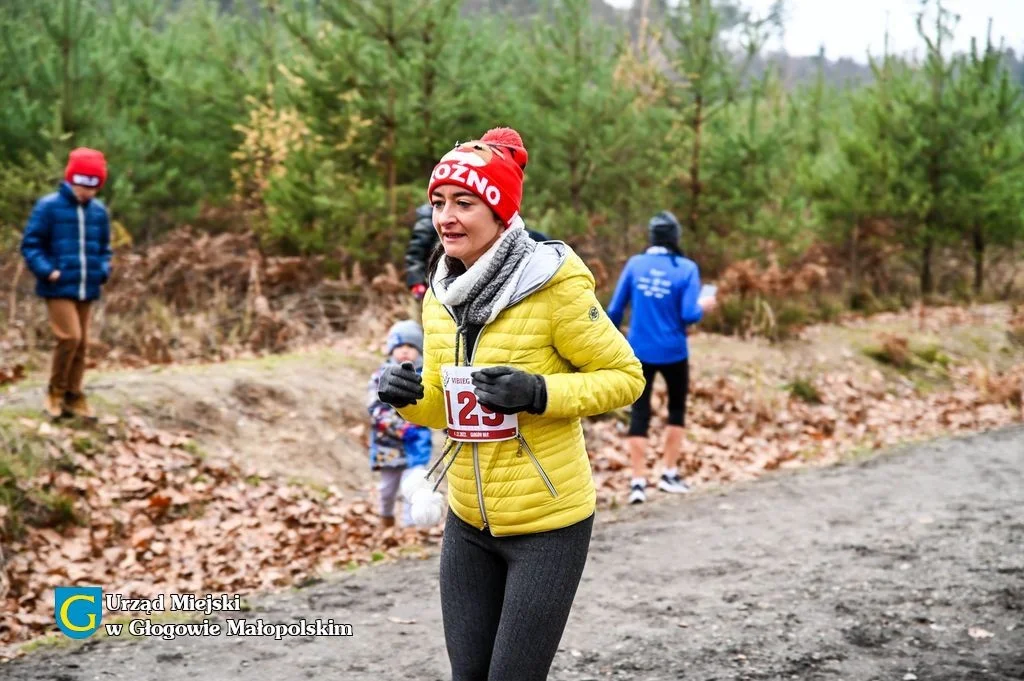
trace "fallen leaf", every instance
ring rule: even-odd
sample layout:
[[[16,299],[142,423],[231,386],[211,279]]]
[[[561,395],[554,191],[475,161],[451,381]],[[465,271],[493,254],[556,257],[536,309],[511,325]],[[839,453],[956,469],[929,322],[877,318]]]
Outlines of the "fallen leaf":
[[[155,494],[149,497],[149,505],[151,508],[155,508],[159,510],[163,510],[170,506],[171,502],[171,498],[168,496],[159,494]]]
[[[145,548],[155,536],[157,529],[151,526],[149,527],[144,527],[137,530],[131,535],[131,545],[136,548]]]

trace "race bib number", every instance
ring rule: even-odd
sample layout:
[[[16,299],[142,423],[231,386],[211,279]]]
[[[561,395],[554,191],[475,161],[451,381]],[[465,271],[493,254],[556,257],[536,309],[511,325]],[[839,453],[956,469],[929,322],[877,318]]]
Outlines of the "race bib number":
[[[518,415],[507,415],[494,412],[478,402],[472,382],[471,374],[480,367],[464,367],[448,366],[441,369],[449,436],[452,440],[467,442],[482,442],[508,440],[516,437],[518,433]]]

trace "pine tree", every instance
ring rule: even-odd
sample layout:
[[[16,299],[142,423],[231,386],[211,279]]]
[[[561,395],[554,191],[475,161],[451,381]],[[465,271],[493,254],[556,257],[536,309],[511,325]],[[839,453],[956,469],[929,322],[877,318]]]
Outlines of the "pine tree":
[[[83,140],[106,151],[111,161],[111,182],[105,193],[138,237],[152,236],[182,218],[194,217],[201,204],[222,203],[231,193],[231,154],[242,138],[234,126],[245,118],[247,96],[265,90],[265,75],[254,47],[248,42],[242,19],[217,15],[216,9],[204,0],[189,0],[169,15],[160,0],[136,0],[132,3],[115,4],[103,23],[103,38],[92,50],[107,67],[93,85],[90,100],[95,118],[83,134]]]
[[[922,137],[927,211],[924,216],[920,240],[921,256],[920,287],[923,295],[934,292],[933,256],[936,244],[950,227],[947,220],[952,176],[951,151],[962,133],[953,86],[955,62],[945,54],[944,48],[953,36],[954,18],[940,3],[936,2],[935,34],[931,36],[925,28],[925,19],[930,0],[922,0],[922,8],[917,17],[918,34],[924,40],[927,49],[922,74],[928,83],[927,96],[913,98],[917,127]]]
[[[615,196],[636,194],[657,181],[656,166],[651,164],[650,149],[661,149],[659,128],[635,105],[636,95],[628,85],[615,78],[622,44],[607,26],[598,23],[591,16],[589,0],[562,0],[550,4],[529,29],[523,45],[531,60],[521,64],[517,71],[524,100],[518,122],[527,144],[535,149],[528,168],[530,205],[540,205],[551,212],[548,228],[565,237],[588,229],[588,216],[610,212]]]
[[[389,199],[388,214],[393,225],[398,215],[397,191],[405,173],[400,153],[404,138],[418,123],[430,146],[434,144],[433,112],[436,101],[437,63],[442,60],[446,41],[441,39],[458,6],[453,0],[439,2],[395,0],[330,0],[318,4],[315,11],[307,6],[285,15],[285,22],[306,53],[295,65],[302,84],[296,103],[328,144],[344,142],[353,166],[361,177],[374,168],[386,187]],[[422,172],[426,164],[424,152],[416,153],[417,174]],[[368,129],[355,131],[350,123],[356,119],[369,122]],[[352,135],[358,135],[361,140],[353,144]]]
[[[46,35],[56,49],[58,59],[50,64],[55,71],[49,80],[58,86],[58,133],[68,133],[71,145],[75,146],[77,133],[87,124],[85,118],[91,109],[87,106],[90,95],[91,80],[96,76],[96,67],[84,46],[95,34],[97,19],[92,3],[88,0],[60,0],[55,11],[48,7],[40,6],[38,10]]]
[[[711,0],[687,0],[668,9],[666,34],[662,46],[670,66],[666,103],[676,116],[678,129],[683,135],[683,139],[669,142],[671,146],[680,149],[685,157],[679,161],[685,166],[682,183],[686,198],[685,224],[697,238],[705,237],[706,226],[701,224],[709,209],[704,205],[707,180],[704,176],[708,141],[708,125],[734,103],[750,65],[762,48],[769,28],[778,18],[771,14],[762,19],[716,7]],[[723,30],[736,27],[742,28],[742,61],[737,67],[735,55],[724,40]]]
[[[787,245],[791,250],[799,250],[803,245],[798,233],[805,225],[797,218],[800,212],[794,192],[796,166],[787,151],[798,143],[798,132],[802,123],[797,109],[790,106],[773,69],[769,69],[761,78],[750,83],[735,105],[724,110],[722,115],[709,126],[709,137],[712,141],[706,151],[707,184],[705,213],[711,224],[726,227],[731,238],[741,235],[753,251],[765,240]]]
[[[1024,234],[1019,192],[1024,183],[1024,139],[1022,135],[1022,94],[1005,65],[1003,48],[992,43],[990,23],[984,51],[979,51],[976,39],[972,38],[969,56],[960,60],[956,88],[965,136],[957,149],[953,166],[956,177],[955,200],[952,205],[958,225],[970,243],[974,258],[974,293],[981,294],[984,287],[986,249],[990,242],[1005,245]]]

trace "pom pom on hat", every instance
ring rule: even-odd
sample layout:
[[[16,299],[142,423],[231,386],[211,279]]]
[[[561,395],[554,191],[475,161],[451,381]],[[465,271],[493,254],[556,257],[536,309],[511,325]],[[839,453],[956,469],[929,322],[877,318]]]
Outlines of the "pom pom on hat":
[[[505,146],[524,148],[523,142],[521,136],[516,130],[506,127],[499,127],[488,130],[481,138],[481,141],[488,142]]]
[[[513,159],[521,169],[525,169],[528,161],[528,153],[520,135],[516,130],[506,127],[500,127],[491,129],[481,137],[481,141],[504,147],[511,150]]]

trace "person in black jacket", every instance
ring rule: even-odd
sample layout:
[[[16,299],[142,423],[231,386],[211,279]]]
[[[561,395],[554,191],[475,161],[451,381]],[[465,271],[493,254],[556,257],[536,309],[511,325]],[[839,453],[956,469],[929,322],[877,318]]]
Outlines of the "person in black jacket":
[[[420,206],[416,209],[416,221],[413,225],[405,256],[406,274],[406,285],[417,300],[422,300],[427,288],[427,279],[426,274],[430,256],[438,243],[438,236],[432,220],[433,210],[432,206],[428,203]],[[549,237],[538,231],[527,229],[530,238],[537,242],[549,241]]]

